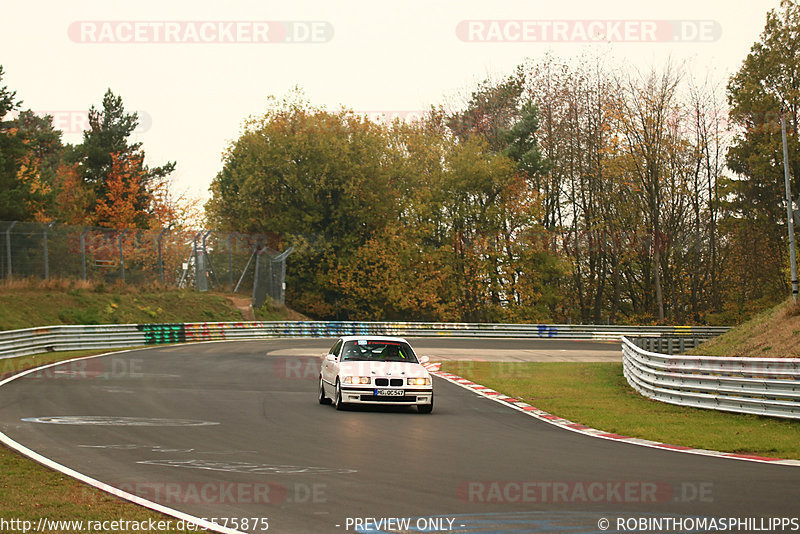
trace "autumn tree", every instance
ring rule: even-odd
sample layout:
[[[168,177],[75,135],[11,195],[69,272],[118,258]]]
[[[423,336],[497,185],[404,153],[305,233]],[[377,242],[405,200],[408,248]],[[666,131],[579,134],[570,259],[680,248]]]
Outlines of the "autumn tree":
[[[522,69],[518,68],[514,73],[497,82],[488,79],[480,83],[472,93],[463,109],[455,109],[446,117],[446,124],[458,139],[464,140],[471,136],[480,136],[487,142],[491,150],[498,152],[503,150],[508,145],[507,130],[519,120],[521,100],[524,87],[524,74]]]
[[[631,198],[628,184],[620,178],[616,158],[619,152],[611,104],[615,83],[606,67],[597,58],[582,58],[570,64],[547,55],[543,60],[529,63],[526,68],[527,79],[526,92],[537,105],[541,124],[537,132],[538,144],[548,164],[540,179],[539,186],[544,195],[545,217],[543,223],[550,233],[550,242],[570,263],[568,287],[564,288],[562,306],[569,311],[569,319],[584,322],[600,322],[605,314],[610,319],[633,312],[623,289],[626,257],[629,253],[628,237],[635,233],[634,213],[625,202]]]
[[[27,149],[26,156],[22,159],[18,174],[21,181],[27,184],[31,194],[27,206],[32,218],[40,222],[50,221],[56,218],[58,207],[54,202],[58,179],[57,175],[59,167],[62,163],[64,147],[61,140],[62,133],[54,128],[52,122],[52,116],[39,116],[28,110],[20,112],[18,117],[12,123],[17,135],[22,139]]]
[[[223,169],[212,182],[212,197],[207,206],[208,218],[220,229],[272,234],[276,236],[270,246],[280,249],[289,244],[297,249],[289,258],[288,293],[300,310],[321,316],[337,316],[343,296],[330,283],[330,272],[342,258],[346,258],[386,224],[400,208],[383,162],[386,144],[382,127],[344,110],[335,113],[313,108],[302,100],[296,99],[277,103],[261,117],[249,121],[242,136],[230,146],[224,157]]]
[[[78,164],[63,163],[56,169],[54,187],[56,192],[54,205],[50,208],[56,220],[69,225],[84,225],[93,224],[92,209],[96,204],[93,194],[93,190],[84,185]]]
[[[540,194],[545,206],[543,213],[542,224],[545,228],[553,228],[556,223],[556,213],[560,198],[560,192],[546,178],[550,163],[543,156],[538,140],[540,121],[540,114],[537,104],[531,99],[521,101],[518,120],[505,131],[503,136],[506,145],[502,152],[515,162],[518,170],[528,181],[532,190]]]
[[[800,193],[800,146],[797,135],[800,118],[800,72],[797,67],[800,50],[800,6],[794,2],[782,0],[780,8],[768,12],[764,30],[737,72],[731,78],[727,87],[731,121],[737,126],[737,135],[727,153],[727,165],[737,174],[723,185],[727,194],[723,224],[737,252],[730,257],[744,276],[740,285],[729,288],[741,302],[774,299],[785,292],[787,281],[783,268],[787,250],[784,220],[786,212],[783,185],[783,160],[779,116],[784,112],[789,133],[789,158],[793,192]]]
[[[691,147],[692,170],[689,181],[691,212],[691,240],[686,259],[690,283],[688,298],[692,321],[701,322],[707,312],[718,313],[722,311],[722,296],[721,287],[722,269],[727,263],[720,230],[721,207],[720,184],[725,178],[725,149],[729,141],[729,133],[726,127],[726,113],[718,86],[706,79],[702,84],[693,83],[689,89],[688,110],[688,137]]]
[[[23,112],[16,118],[9,120],[7,117],[10,112],[19,110],[22,101],[17,100],[16,93],[5,86],[0,85],[0,220],[33,220],[37,218],[44,219],[50,192],[48,181],[53,162],[52,154],[60,149],[60,135],[54,131],[49,118],[38,118],[29,112]],[[3,69],[0,65],[0,83],[2,83]]]
[[[108,172],[105,181],[106,194],[97,200],[96,209],[96,223],[100,226],[112,228],[145,228],[150,226],[149,213],[140,208],[139,198],[142,188],[142,182],[145,178],[139,156],[127,157],[119,153],[111,153],[111,167]]]
[[[339,257],[332,282],[341,290],[343,304],[352,318],[362,319],[460,320],[460,313],[452,291],[452,266],[449,262],[450,228],[444,215],[444,206],[446,201],[444,161],[453,141],[445,135],[444,115],[433,112],[430,116],[414,124],[396,122],[386,128],[384,168],[389,178],[397,207],[383,228],[379,229],[351,255]]]
[[[645,230],[652,237],[647,250],[647,256],[642,258],[645,266],[644,279],[646,294],[653,294],[657,321],[664,322],[665,312],[662,277],[664,252],[669,243],[663,230],[666,192],[670,191],[667,181],[675,176],[671,173],[680,171],[669,166],[680,141],[676,136],[674,120],[676,115],[677,91],[681,76],[669,65],[661,71],[653,70],[643,77],[627,77],[619,82],[620,95],[616,102],[619,124],[629,171],[635,181],[638,200],[643,208]]]
[[[84,131],[82,143],[75,147],[69,160],[78,164],[83,183],[92,190],[91,198],[97,203],[91,207],[90,213],[103,213],[107,215],[96,219],[96,223],[106,226],[112,224],[107,207],[112,206],[114,201],[126,198],[119,210],[126,211],[132,209],[141,215],[131,218],[129,222],[139,228],[146,228],[154,220],[141,214],[155,212],[153,191],[159,188],[175,168],[175,162],[169,162],[162,166],[150,168],[144,162],[146,157],[142,145],[129,139],[138,125],[138,114],[126,112],[121,97],[113,94],[110,89],[104,95],[101,110],[92,106],[89,111],[89,129]],[[119,174],[136,177],[136,192],[126,190],[125,195],[120,196]],[[128,220],[127,215],[118,220]],[[132,187],[131,181],[124,187]]]
[[[543,200],[551,246],[570,263],[568,285],[563,289],[561,305],[572,320],[584,322],[626,321],[645,322],[659,319],[659,309],[663,309],[664,321],[703,321],[708,312],[719,311],[719,286],[724,254],[720,245],[719,211],[725,140],[723,132],[724,109],[717,95],[708,86],[681,79],[669,66],[643,75],[619,76],[622,69],[594,56],[565,60],[547,56],[526,66],[526,92],[539,108],[538,144],[548,165],[539,180],[548,193]]]
[[[278,104],[263,116],[248,123],[244,133],[226,152],[223,169],[214,181],[207,209],[212,222],[223,229],[237,226],[252,232],[274,232],[273,249],[292,244],[297,249],[289,258],[288,293],[292,305],[311,315],[344,319],[497,320],[511,317],[507,308],[520,305],[518,318],[547,317],[540,298],[548,291],[537,268],[536,245],[525,241],[540,215],[538,193],[532,189],[527,171],[534,172],[529,124],[515,132],[513,140],[505,139],[508,130],[498,130],[505,144],[517,142],[519,161],[493,149],[483,135],[472,133],[459,140],[446,125],[447,116],[435,110],[417,123],[380,125],[344,110],[334,114],[296,99]]]

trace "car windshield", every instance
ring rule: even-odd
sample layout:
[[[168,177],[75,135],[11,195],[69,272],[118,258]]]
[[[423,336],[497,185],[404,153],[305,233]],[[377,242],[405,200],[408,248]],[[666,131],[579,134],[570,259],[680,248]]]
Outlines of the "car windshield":
[[[371,340],[357,340],[353,341],[347,341],[344,345],[342,355],[342,361],[378,361],[418,363],[416,356],[411,348],[408,344],[403,342]]]

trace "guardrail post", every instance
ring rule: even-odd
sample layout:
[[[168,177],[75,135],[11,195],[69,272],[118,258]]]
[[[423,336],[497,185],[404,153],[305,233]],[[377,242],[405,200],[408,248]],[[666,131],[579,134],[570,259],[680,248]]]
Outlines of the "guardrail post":
[[[228,240],[229,256],[228,254],[229,264],[229,278],[230,286],[232,293],[234,290],[234,278],[233,274],[232,251],[232,245],[233,239],[237,234],[236,232],[229,234]]]
[[[49,281],[49,265],[48,242],[48,232],[56,222],[50,222],[45,228],[43,234],[43,241],[44,263],[44,279]]]
[[[201,231],[194,236],[193,241],[193,249],[192,253],[194,258],[195,270],[195,288],[200,290],[201,266],[199,262],[198,245],[197,241],[199,237],[204,233]]]
[[[277,304],[281,305],[285,304],[285,292],[286,286],[285,282],[286,266],[286,260],[289,255],[293,252],[294,247],[290,247],[282,253],[273,259],[272,261],[276,262],[280,262],[280,286],[278,289],[278,294],[279,296]]]
[[[119,255],[120,258],[121,276],[123,283],[126,282],[126,277],[124,260],[123,245],[122,241],[124,237],[127,233],[129,229],[125,229],[118,237]]]
[[[197,290],[203,292],[208,291],[207,261],[206,263],[207,255],[205,248],[206,244],[206,238],[209,232],[205,231],[200,231],[195,239],[195,258],[196,286]],[[201,240],[201,246],[198,248],[196,241],[198,236]]]
[[[165,228],[160,233],[158,237],[158,254],[159,276],[159,281],[162,286],[164,283],[164,273],[162,251],[162,241],[164,234],[169,230]]]
[[[206,241],[208,237],[214,230],[207,230],[202,237],[202,251],[203,263],[206,274],[206,292],[208,289],[208,278],[207,274],[209,270],[214,278],[214,282],[218,287],[220,285],[217,276],[216,271],[212,263],[209,255],[207,249]]]
[[[238,292],[238,290],[251,263],[258,250],[258,246],[253,248],[253,252],[250,257],[238,281],[234,290],[234,293]]]
[[[7,229],[6,232],[7,261],[7,279],[11,280],[12,274],[12,259],[11,236],[11,230],[17,223],[17,221],[13,221]]]
[[[790,253],[790,268],[792,292],[792,298],[795,305],[798,305],[798,283],[796,253],[793,208],[793,203],[791,193],[791,182],[788,158],[788,150],[784,109],[781,109],[780,119],[781,125],[784,172],[787,213],[787,225]]]
[[[85,240],[85,236],[89,230],[89,228],[85,228],[80,235],[81,261],[81,270],[82,278],[85,282],[87,279],[86,254]]]
[[[254,272],[253,287],[251,299],[251,305],[254,309],[256,308],[257,292],[259,276],[259,266],[261,253],[258,251],[258,247],[260,247],[260,242],[257,246],[255,254],[255,263]]]

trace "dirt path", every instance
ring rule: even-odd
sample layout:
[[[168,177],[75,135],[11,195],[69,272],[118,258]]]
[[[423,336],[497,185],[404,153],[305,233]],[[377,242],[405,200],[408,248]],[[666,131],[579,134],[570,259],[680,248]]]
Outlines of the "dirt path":
[[[244,321],[255,321],[254,311],[251,305],[251,299],[244,297],[238,297],[228,296],[227,298],[233,303],[236,308],[240,310],[242,317]]]

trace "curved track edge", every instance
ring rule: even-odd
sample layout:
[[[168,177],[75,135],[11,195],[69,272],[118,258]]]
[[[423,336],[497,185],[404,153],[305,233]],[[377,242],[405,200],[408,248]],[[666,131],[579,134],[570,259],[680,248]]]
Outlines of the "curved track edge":
[[[200,527],[209,531],[224,534],[247,534],[240,531],[228,528],[165,506],[111,486],[56,462],[30,449],[10,438],[4,433],[0,431],[0,443],[48,468],[61,473],[86,484],[99,490],[148,509]],[[28,369],[0,381],[0,387],[29,374],[52,367],[72,362],[120,354],[132,351],[124,350],[60,361]]]

